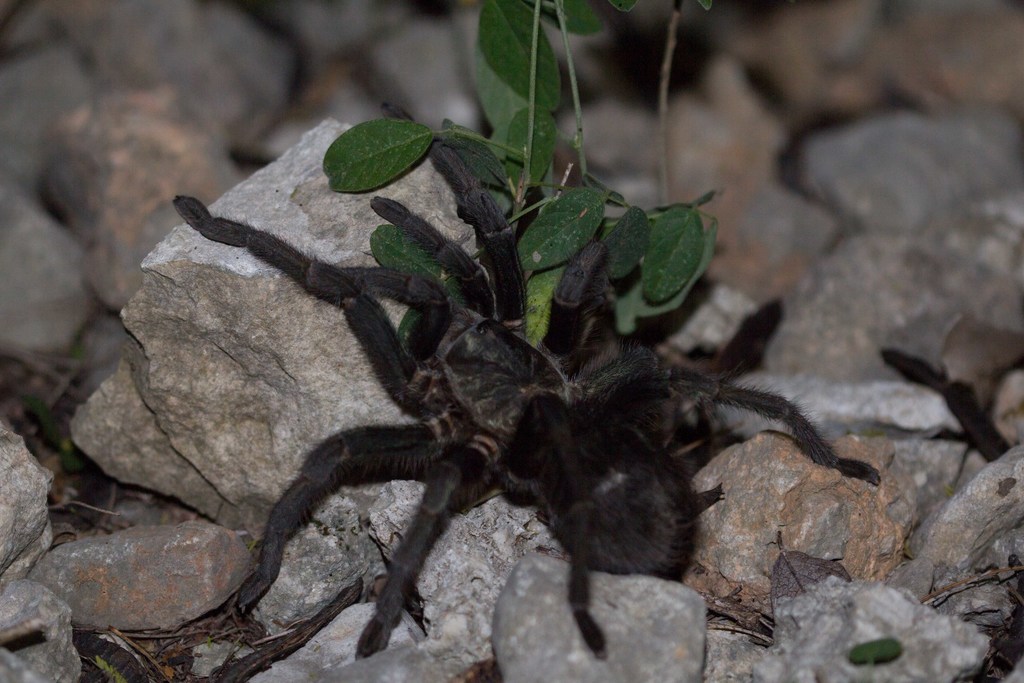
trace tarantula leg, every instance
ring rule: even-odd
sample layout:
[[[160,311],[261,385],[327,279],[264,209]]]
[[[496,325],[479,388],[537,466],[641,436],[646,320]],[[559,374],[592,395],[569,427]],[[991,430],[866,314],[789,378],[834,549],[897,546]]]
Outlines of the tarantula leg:
[[[584,641],[597,658],[603,659],[606,655],[604,634],[589,612],[590,584],[590,520],[593,514],[593,503],[579,460],[579,451],[575,444],[566,406],[558,397],[550,394],[541,394],[534,397],[527,406],[509,450],[508,469],[514,475],[542,479],[542,489],[553,520],[556,536],[570,556],[570,568],[568,598],[573,615]]]
[[[317,297],[342,308],[350,325],[383,385],[397,402],[404,405],[403,390],[416,369],[416,361],[403,348],[393,327],[381,306],[363,291],[369,288],[413,306],[424,314],[424,321],[412,346],[418,358],[431,355],[447,328],[451,313],[443,287],[432,279],[406,275],[389,275],[387,269],[341,268],[312,259],[274,235],[240,222],[212,216],[206,206],[193,197],[179,196],[174,201],[175,209],[189,225],[210,240],[246,249],[256,257],[281,271]]]
[[[672,381],[678,390],[693,395],[703,402],[729,405],[751,411],[769,419],[776,420],[788,426],[804,452],[817,464],[836,469],[846,476],[863,480],[874,485],[880,484],[880,473],[870,464],[855,460],[840,458],[812,424],[793,403],[778,395],[750,388],[733,385],[720,378],[686,369],[677,368],[672,370]]]
[[[493,277],[496,299],[496,320],[503,322],[518,321],[523,318],[525,309],[525,287],[517,251],[514,231],[488,191],[482,187],[480,182],[468,169],[455,150],[441,142],[435,142],[430,149],[430,157],[435,167],[445,178],[453,190],[458,206],[458,215],[474,228],[478,240],[490,258],[493,271]]]
[[[426,487],[415,517],[391,559],[386,583],[377,601],[375,614],[365,627],[357,644],[357,657],[367,657],[384,648],[400,619],[402,610],[429,553],[434,544],[446,527],[451,511],[453,496],[463,482],[482,478],[485,466],[481,454],[467,447],[459,447],[448,458],[438,463],[431,471],[426,480]]]
[[[606,269],[608,252],[604,242],[594,241],[589,243],[571,258],[553,296],[549,329],[544,338],[544,345],[553,353],[559,356],[565,356],[575,348],[583,334],[583,318],[594,306],[595,298],[599,301],[608,283]]]
[[[265,530],[257,568],[245,581],[239,591],[238,605],[244,611],[253,606],[277,578],[286,542],[305,521],[313,509],[329,494],[343,484],[353,485],[369,481],[422,476],[434,461],[437,454],[431,430],[423,424],[395,427],[365,427],[342,432],[327,438],[308,454],[299,474],[272,509]]]
[[[479,263],[475,261],[457,244],[443,235],[432,225],[422,218],[412,213],[399,202],[383,197],[374,197],[371,201],[371,207],[381,217],[397,226],[407,238],[423,249],[447,271],[457,279],[462,293],[470,307],[485,317],[492,317],[494,310],[494,297],[482,267]]]

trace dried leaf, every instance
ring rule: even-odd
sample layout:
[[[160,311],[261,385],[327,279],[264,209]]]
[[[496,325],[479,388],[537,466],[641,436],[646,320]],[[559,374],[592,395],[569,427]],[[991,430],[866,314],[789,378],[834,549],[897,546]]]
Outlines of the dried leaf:
[[[848,582],[852,580],[846,569],[837,561],[817,558],[802,552],[782,549],[772,569],[771,586],[771,601],[774,612],[779,598],[792,597],[802,594],[811,586],[830,576],[836,576]]]

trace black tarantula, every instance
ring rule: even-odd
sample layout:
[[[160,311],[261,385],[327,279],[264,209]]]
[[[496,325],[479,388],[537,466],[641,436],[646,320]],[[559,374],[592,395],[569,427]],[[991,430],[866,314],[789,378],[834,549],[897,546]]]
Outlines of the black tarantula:
[[[545,509],[552,532],[571,557],[568,601],[584,641],[598,658],[605,655],[604,633],[589,613],[589,570],[679,576],[692,542],[696,519],[707,497],[692,491],[689,474],[664,449],[664,405],[683,396],[743,408],[785,423],[812,461],[877,485],[880,474],[867,463],[840,458],[796,407],[779,396],[746,388],[689,369],[662,369],[652,351],[634,346],[591,364],[570,378],[562,365],[577,345],[592,301],[607,287],[605,245],[594,240],[572,257],[554,296],[549,330],[538,348],[523,337],[524,281],[517,255],[514,231],[492,198],[450,147],[435,141],[429,156],[454,191],[460,217],[472,226],[489,262],[489,273],[456,244],[398,202],[377,196],[371,208],[431,255],[460,285],[465,304],[450,299],[439,280],[378,267],[344,268],[311,259],[277,237],[245,224],[214,216],[196,198],[178,197],[173,204],[183,219],[209,240],[245,249],[293,279],[314,296],[340,307],[385,389],[398,404],[420,420],[416,425],[358,427],[329,436],[308,454],[300,473],[270,512],[257,568],[240,588],[238,605],[250,609],[277,578],[286,542],[323,498],[340,486],[394,479],[416,479],[427,483],[418,512],[393,556],[375,614],[358,639],[357,655],[365,657],[385,647],[426,558],[450,516],[494,486],[534,501]],[[422,314],[404,345],[375,296],[396,300]]]

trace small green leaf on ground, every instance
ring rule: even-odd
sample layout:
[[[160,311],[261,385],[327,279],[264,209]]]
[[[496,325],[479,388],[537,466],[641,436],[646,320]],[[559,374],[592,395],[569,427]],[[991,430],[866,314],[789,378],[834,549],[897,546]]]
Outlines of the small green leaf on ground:
[[[602,221],[605,195],[591,188],[574,188],[547,204],[523,235],[518,246],[520,262],[524,269],[530,271],[542,270],[565,262],[591,239]]]
[[[359,192],[374,189],[390,182],[424,156],[433,138],[432,130],[424,126],[411,121],[396,119],[377,119],[359,124],[342,133],[331,145],[325,154],[323,166],[332,190],[343,192]]]
[[[609,258],[608,263],[608,275],[613,279],[621,278],[631,272],[646,252],[650,234],[650,223],[644,211],[637,207],[630,207],[618,220],[614,227],[603,239],[608,249]]]
[[[643,294],[648,302],[656,304],[668,300],[681,290],[689,287],[703,272],[710,260],[714,245],[715,224],[708,230],[704,229],[701,214],[698,210],[679,205],[671,207],[659,216],[653,224],[642,270],[643,280]]]
[[[564,266],[532,274],[526,286],[526,335],[529,342],[535,346],[543,339],[547,332],[549,325],[554,292],[565,270]]]
[[[848,654],[849,661],[856,665],[870,665],[887,663],[893,661],[901,656],[903,650],[900,642],[893,638],[883,638],[859,644],[852,648]]]

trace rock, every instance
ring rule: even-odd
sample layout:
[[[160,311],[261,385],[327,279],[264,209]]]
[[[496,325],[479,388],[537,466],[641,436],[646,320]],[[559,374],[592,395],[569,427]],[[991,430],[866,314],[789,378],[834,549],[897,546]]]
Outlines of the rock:
[[[494,618],[494,652],[504,680],[510,683],[547,680],[572,681],[700,681],[703,662],[705,628],[704,605],[700,596],[680,584],[646,576],[615,576],[591,571],[590,612],[603,630],[607,643],[607,659],[602,661],[595,658],[583,641],[566,600],[569,569],[568,563],[537,555],[529,555],[517,564],[499,599]]]
[[[233,185],[238,175],[227,156],[226,144],[219,136],[191,124],[181,112],[172,89],[153,90],[107,95],[61,119],[49,144],[51,152],[45,179],[48,200],[89,247],[86,258],[86,276],[91,287],[109,309],[120,310],[143,281],[138,265],[179,220],[168,200],[179,193],[213,199]]]
[[[905,439],[893,441],[896,453],[895,460],[912,477],[917,499],[917,508],[916,519],[922,520],[947,501],[953,493],[967,457],[967,446],[962,442],[937,439]]]
[[[449,683],[462,670],[458,664],[440,658],[422,648],[407,646],[389,648],[368,658],[358,660],[339,669],[323,673],[321,678],[315,679],[324,683],[348,683],[354,681],[371,681],[382,683]],[[307,682],[308,678],[298,679]]]
[[[931,592],[934,584],[934,576],[936,568],[933,562],[926,558],[915,558],[905,562],[891,572],[885,580],[886,585],[895,588],[902,589],[919,598],[923,598]]]
[[[778,537],[781,532],[782,546],[824,560],[839,560],[851,576],[861,579],[882,579],[902,561],[904,543],[913,522],[914,491],[905,474],[892,466],[895,451],[888,440],[845,437],[834,443],[840,456],[872,463],[881,472],[881,483],[877,488],[861,481],[844,477],[836,470],[816,465],[796,448],[793,440],[778,434],[764,433],[722,452],[698,473],[694,481],[695,490],[709,490],[721,483],[724,497],[701,515],[693,563],[687,574],[686,584],[717,596],[737,595],[742,601],[764,604],[769,596],[771,571],[778,554]]]
[[[232,642],[221,642],[216,641],[201,643],[192,650],[193,661],[191,673],[197,676],[208,677],[217,668],[230,658],[235,657],[243,657],[253,652],[251,648]]]
[[[86,328],[82,337],[82,364],[85,372],[81,379],[81,390],[83,395],[89,395],[98,389],[102,382],[115,374],[120,361],[122,347],[127,343],[129,338],[119,317],[110,313],[95,316]]]
[[[70,111],[87,100],[93,86],[71,47],[62,45],[6,57],[0,70],[0,101],[4,102],[4,114],[0,119],[0,143],[4,150],[0,163],[0,167],[23,187],[31,191],[36,187],[43,164],[43,153],[50,127],[61,115]]]
[[[730,341],[739,329],[745,318],[755,312],[757,308],[756,303],[742,292],[725,285],[717,284],[712,286],[706,300],[701,303],[692,314],[687,317],[681,328],[665,342],[674,350],[687,354],[697,349],[707,352],[714,352]]]
[[[362,520],[371,501],[377,497],[380,487],[369,487],[366,491],[360,490],[352,497],[333,496],[317,509],[310,522],[302,527],[286,544],[280,574],[268,591],[258,603],[255,615],[272,634],[287,630],[295,621],[311,617],[328,604],[347,586],[359,578],[366,585],[385,570],[379,550],[364,527]]]
[[[149,89],[166,84],[175,88],[196,119],[215,124],[223,133],[239,143],[253,139],[286,105],[295,57],[280,40],[261,29],[250,17],[231,4],[190,2],[168,3],[157,0],[92,0],[67,6],[55,2],[51,15],[102,81],[119,90]]]
[[[452,21],[413,16],[376,39],[369,52],[370,68],[375,75],[373,81],[378,87],[378,100],[397,103],[408,109],[418,121],[437,129],[445,118],[474,129],[479,128],[477,104],[470,85],[471,79],[464,77],[465,65],[471,63],[472,56]]]
[[[1007,585],[991,582],[970,584],[939,597],[929,603],[941,614],[949,615],[957,620],[973,624],[991,634],[1009,623],[1010,616],[1017,604]],[[945,585],[968,578],[954,571],[940,576],[935,583],[939,586]]]
[[[15,580],[4,584],[0,594],[0,631],[30,620],[38,623],[42,637],[38,640],[31,637],[23,638],[4,645],[13,648],[13,654],[35,672],[46,678],[60,682],[77,681],[81,673],[81,662],[72,642],[71,610],[66,603],[45,586],[30,580]]]
[[[936,564],[964,570],[985,568],[980,562],[988,562],[987,552],[995,542],[1013,532],[1024,520],[1024,447],[1016,447],[988,465],[930,516],[913,535],[910,546],[914,557],[926,557]]]
[[[996,111],[971,111],[930,117],[908,112],[888,114],[851,124],[839,129],[813,134],[804,144],[803,165],[803,185],[830,205],[850,226],[871,232],[912,233],[931,219],[969,200],[1024,186],[1024,166],[1017,151],[1022,141],[1021,129],[1012,118]]]
[[[7,582],[24,578],[35,563],[49,548],[52,536],[47,507],[47,495],[54,475],[41,466],[25,447],[23,439],[0,426],[0,586]]]
[[[668,197],[670,201],[692,201],[711,190],[722,192],[706,208],[719,219],[718,241],[721,253],[715,260],[718,267],[728,271],[727,260],[736,240],[736,227],[758,191],[776,177],[776,157],[785,142],[785,131],[761,103],[737,62],[727,58],[720,58],[709,67],[702,87],[703,98],[686,93],[676,96],[670,104],[668,116]]]
[[[1019,120],[1024,118],[1024,95],[1018,85],[1024,78],[1024,43],[1019,39],[1024,32],[1024,17],[1018,7],[1005,3],[1002,9],[983,10],[979,7],[959,7],[960,11],[944,12],[931,11],[934,2],[913,0],[917,3],[929,5],[929,11],[917,12],[877,33],[863,52],[864,60],[846,79],[843,89],[861,92],[878,99],[896,94],[920,107],[942,111],[957,105],[973,107],[989,105],[1000,108]]]
[[[979,671],[988,648],[988,639],[973,626],[934,612],[904,592],[876,583],[859,582],[847,583],[834,577],[811,587],[807,593],[781,602],[775,616],[775,644],[761,661],[754,665],[754,683],[773,683],[779,681],[820,681],[824,683],[859,680],[864,676],[894,682],[933,681],[937,683],[970,680]],[[902,654],[891,662],[859,667],[849,662],[848,655],[852,647],[882,638],[893,638],[902,645]]]
[[[176,627],[219,606],[238,588],[249,569],[250,556],[244,544],[232,531],[204,522],[187,522],[176,526],[134,527],[105,536],[91,537],[58,545],[38,562],[29,576],[54,591],[71,606],[76,624],[104,628],[109,625],[124,630]]]
[[[854,90],[849,94],[838,90],[837,76],[861,59],[880,17],[881,2],[877,0],[834,0],[829,2],[809,3],[776,8],[766,19],[752,22],[726,48],[734,51],[754,70],[762,75],[776,92],[787,117],[795,124],[811,120],[823,110],[859,108],[866,107],[865,96]],[[845,101],[851,96],[857,96],[852,102]]]
[[[756,372],[745,374],[738,383],[779,394],[801,406],[827,436],[838,436],[848,433],[883,433],[897,439],[910,435],[931,436],[943,430],[959,430],[960,426],[939,394],[928,388],[902,381],[837,382],[808,375],[788,376]],[[717,411],[731,430],[748,437],[778,424],[746,411],[724,408]]]
[[[538,520],[533,509],[512,504],[501,497],[495,497],[461,515],[455,515],[429,555],[416,583],[417,591],[423,602],[423,614],[432,650],[445,650],[447,659],[458,658],[464,667],[489,656],[492,616],[498,596],[516,562],[528,552],[543,546],[558,546],[547,528]],[[370,532],[389,558],[405,535],[422,497],[423,485],[413,482],[397,481],[385,484],[379,497],[369,511]]]
[[[739,223],[734,251],[726,263],[716,267],[714,258],[710,267],[714,278],[720,282],[731,283],[759,303],[782,297],[792,290],[814,262],[828,251],[839,237],[840,227],[837,220],[822,207],[775,183],[768,183],[753,196],[749,207]]]
[[[704,683],[748,683],[751,679],[754,665],[766,654],[767,649],[754,643],[745,635],[708,627],[706,638],[706,649],[703,679]]]
[[[1006,374],[998,387],[992,411],[994,415],[996,426],[1002,436],[1011,444],[1019,444],[1024,436],[1024,370],[1015,370]]]
[[[831,255],[818,262],[785,302],[787,314],[767,348],[763,366],[768,372],[787,375],[805,373],[835,380],[895,379],[898,375],[882,363],[878,349],[892,346],[937,365],[947,329],[966,310],[997,327],[1018,330],[1024,328],[1020,288],[1010,279],[963,258],[961,254],[925,239],[896,235],[864,234],[847,238]]]
[[[76,443],[113,477],[172,495],[226,525],[260,529],[269,511],[296,474],[308,450],[329,434],[361,425],[398,423],[406,419],[383,391],[338,310],[311,297],[285,277],[243,251],[207,241],[191,229],[182,226],[170,234],[143,263],[143,286],[122,314],[132,338],[119,371],[77,413],[71,427]],[[352,266],[372,264],[367,253],[369,234],[381,221],[369,208],[370,194],[346,195],[330,192],[322,168],[323,153],[344,128],[334,122],[325,122],[279,160],[252,176],[214,205],[213,212],[270,229],[290,243],[329,262]],[[472,233],[456,216],[454,200],[444,180],[425,163],[378,193],[403,202],[457,239]]]
[[[82,249],[72,236],[51,218],[17,186],[6,177],[0,180],[0,318],[6,322],[0,329],[0,344],[26,350],[61,353],[67,352],[90,313],[91,301],[83,285],[82,265],[83,255]]]
[[[274,663],[270,668],[251,679],[253,683],[304,683],[309,681],[382,680],[378,678],[347,678],[343,667],[354,662],[357,641],[363,629],[375,612],[375,604],[363,603],[348,607],[296,652]],[[408,614],[403,613],[402,620],[392,633],[386,652],[395,649],[405,649],[424,638],[422,631]]]
[[[52,683],[47,678],[31,669],[24,661],[4,648],[0,647],[0,679],[8,683]]]

